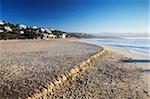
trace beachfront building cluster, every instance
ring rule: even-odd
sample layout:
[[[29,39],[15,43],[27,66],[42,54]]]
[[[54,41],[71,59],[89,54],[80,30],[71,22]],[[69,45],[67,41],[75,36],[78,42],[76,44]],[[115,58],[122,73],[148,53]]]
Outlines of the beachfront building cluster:
[[[26,29],[27,27],[27,26],[23,24],[19,24],[19,28],[22,29]]]
[[[30,26],[23,24],[15,24],[1,20],[0,21],[0,40],[3,39],[30,39],[44,39],[49,40],[47,39],[61,38],[65,39],[66,38],[89,38],[93,36],[83,33],[67,32],[66,32],[59,30],[50,28],[46,28],[35,26],[37,25],[31,26]]]
[[[33,26],[28,26],[24,24],[11,24],[11,23],[0,20],[0,32],[1,34],[3,33],[2,37],[3,35],[10,34],[8,35],[12,34],[12,36],[16,36],[16,38],[31,39],[38,39],[36,38],[40,39],[38,38],[42,39],[44,39],[48,40],[46,39],[57,38],[67,38],[67,36],[65,32],[64,33],[60,31],[54,29],[48,28],[42,28],[35,25]],[[0,34],[1,39],[2,38],[1,36]]]

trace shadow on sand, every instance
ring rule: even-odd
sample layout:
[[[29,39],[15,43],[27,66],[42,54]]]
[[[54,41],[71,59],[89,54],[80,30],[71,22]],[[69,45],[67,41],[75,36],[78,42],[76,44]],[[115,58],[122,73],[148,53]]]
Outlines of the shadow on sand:
[[[144,73],[150,73],[150,69],[145,69],[147,70],[143,70]]]
[[[122,62],[127,63],[150,63],[150,60],[146,60],[136,59],[128,59],[126,60],[122,60]]]
[[[142,59],[144,60],[138,59],[127,59],[125,60],[120,60],[124,63],[150,63],[150,60],[146,60]],[[150,74],[150,69],[144,69],[146,70],[142,70],[142,72]]]

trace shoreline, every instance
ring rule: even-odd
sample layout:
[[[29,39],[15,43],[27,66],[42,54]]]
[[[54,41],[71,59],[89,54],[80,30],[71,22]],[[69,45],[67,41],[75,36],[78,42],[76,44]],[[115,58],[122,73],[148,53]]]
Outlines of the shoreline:
[[[149,70],[149,64],[147,63],[122,63],[121,64],[120,59],[146,59],[148,58],[138,55],[136,55],[124,49],[117,48],[109,46],[101,46],[108,51],[108,54],[105,55],[94,64],[88,69],[87,69],[91,74],[90,76],[96,79],[98,79],[94,77],[94,75],[100,76],[99,75],[94,71],[97,70],[103,71],[103,72],[99,74],[103,75],[102,77],[108,80],[104,83],[108,83],[109,81],[109,76],[113,76],[114,78],[113,80],[116,81],[120,79],[114,77],[116,76],[115,75],[119,77],[119,75],[122,75],[123,78],[120,78],[123,79],[126,83],[126,78],[128,81],[128,74],[129,72],[129,77],[135,76],[135,78],[138,82],[138,77],[137,76],[139,75],[143,77],[144,77],[144,82],[148,83],[150,80],[149,78],[150,76],[148,73],[140,73],[140,71],[135,71],[141,68],[143,70]],[[55,49],[54,44],[56,47],[62,46],[62,48],[64,48],[62,44],[64,43],[67,48],[66,44],[70,44],[66,50],[65,48],[63,53],[60,53],[59,47],[58,51],[59,55],[64,55],[64,51],[65,53],[67,49],[68,50],[66,54],[68,53],[68,55],[72,53],[71,49],[72,50],[74,50],[80,49],[80,50],[78,50],[79,53],[80,55],[75,58],[81,61],[83,61],[78,57],[82,55],[81,54],[81,49],[82,47],[82,54],[86,54],[85,52],[90,49],[91,49],[91,47],[98,47],[98,45],[91,44],[82,42],[73,41],[69,39],[54,39],[50,40],[40,40],[37,42],[33,40],[33,41],[31,40],[28,42],[31,46],[30,42],[36,44],[41,43],[42,51],[44,50],[49,52],[50,51],[49,48],[47,49],[48,44],[50,48],[51,47],[54,47]],[[20,68],[14,67],[14,69],[9,68],[12,72],[13,71],[12,73],[18,73],[19,70],[19,74],[15,74],[18,75],[21,77],[23,76],[22,72],[23,68],[22,67],[18,67]],[[20,45],[18,45],[21,50],[24,54],[29,51],[37,51],[37,49],[33,44],[32,46],[36,48],[36,49],[28,49],[29,48],[27,43],[25,50],[27,47],[27,52],[26,50],[24,53],[24,49],[21,48]],[[38,67],[40,72],[46,73],[45,68],[42,68],[42,65]],[[85,76],[89,74],[85,72],[86,75],[78,75],[78,79],[77,80],[81,77],[87,77]],[[42,53],[45,55],[44,53],[40,51],[40,53],[31,53],[31,54],[36,55],[36,54],[41,55]],[[23,42],[21,42],[15,43],[15,45],[21,43],[26,44],[26,40],[24,41],[23,39]],[[49,75],[44,77],[44,75],[46,74],[43,74],[43,77],[41,76],[42,79],[46,77],[49,79]],[[111,69],[115,71],[117,72],[115,73],[121,73],[119,74],[114,74],[114,73]],[[14,74],[12,75],[5,75],[7,78],[7,76],[11,76],[15,77]],[[8,53],[10,51],[14,51],[16,50],[8,49]],[[98,81],[99,83],[103,82],[103,79],[102,79]],[[119,81],[119,84],[125,84],[121,81]],[[150,85],[148,85],[148,89],[150,92]],[[94,68],[95,70],[93,71],[91,71],[91,68]],[[17,72],[13,70],[15,69],[19,69],[18,70]],[[102,74],[104,73],[108,74],[107,76]],[[143,84],[140,88],[141,88],[146,85]],[[107,87],[106,87],[102,90],[107,90]],[[87,46],[84,50],[83,47],[83,46]],[[75,43],[74,47],[71,47],[73,43],[74,45]],[[39,79],[39,76],[37,76],[37,78],[35,80]],[[86,86],[82,85],[86,90]],[[4,43],[8,46],[9,42],[8,43]],[[139,80],[140,81],[139,84],[141,83],[142,84],[141,82],[142,79]],[[73,56],[78,54],[78,53],[75,53]],[[131,84],[131,86],[135,86],[132,83]],[[56,63],[56,60],[54,60],[54,63]],[[46,67],[49,64],[45,64]],[[63,58],[60,59],[66,58],[63,56],[62,56]],[[40,56],[37,56],[37,60],[38,58]],[[97,74],[92,75],[94,73],[96,73]],[[64,86],[63,88],[65,89],[66,87]],[[46,44],[44,47],[43,44]],[[96,48],[95,52],[98,49]],[[72,82],[72,79],[68,80],[70,81],[71,80]],[[54,58],[53,56],[51,60]],[[138,73],[134,75],[134,73]],[[31,80],[31,81],[33,80],[29,79],[27,80]],[[75,89],[71,89],[72,91]],[[22,54],[24,58],[24,56],[22,53],[21,56]],[[60,64],[62,61],[61,59]],[[130,78],[131,82],[133,82],[132,81]],[[130,94],[130,91],[126,91],[129,92]],[[72,93],[75,94],[76,92]],[[9,43],[12,44],[14,44],[13,43]],[[66,64],[63,65],[66,66]],[[119,71],[122,70],[124,70],[123,71]],[[77,86],[76,86],[77,88],[79,87]],[[118,94],[120,93],[118,92],[117,92]],[[64,62],[66,61],[65,59]],[[65,93],[67,96],[66,92]],[[10,42],[12,42],[11,40]],[[50,53],[49,55],[51,55]],[[58,58],[57,56],[56,58]],[[71,60],[73,60],[72,58]],[[73,64],[72,62],[71,64]],[[77,62],[76,64],[78,64]],[[26,68],[25,66],[24,68]],[[33,71],[35,71],[34,69]],[[108,78],[106,77],[108,76]],[[48,81],[50,80],[46,80]],[[96,86],[95,84],[94,86]],[[121,85],[120,87],[122,87]],[[99,90],[98,88],[97,90]],[[52,45],[49,45],[50,44]],[[46,49],[48,50],[45,50]],[[108,65],[110,66],[107,66]],[[98,69],[99,68],[101,69]],[[109,71],[106,71],[107,70]],[[125,70],[125,73],[124,71]],[[133,73],[132,72],[133,70]],[[124,78],[125,77],[125,80]],[[33,83],[34,85],[34,82]],[[27,84],[28,86],[28,83]],[[127,84],[128,86],[128,83]],[[34,89],[33,90],[34,92]],[[96,92],[96,89],[95,90]],[[57,96],[57,93],[56,94]]]
[[[132,52],[129,50],[125,48],[118,47],[104,44],[102,45],[103,44],[97,45],[99,44],[94,44],[86,42],[82,42],[79,40],[87,40],[87,38],[80,38],[79,39],[69,38],[61,39],[63,38],[59,38],[57,39],[51,39],[47,40],[41,39],[21,39],[7,40],[0,40],[0,44],[2,42],[20,42],[18,41],[24,42],[25,41],[29,42],[32,41],[30,42],[35,41],[69,41],[79,43],[77,42],[82,43],[83,43],[96,46],[101,46],[111,51],[117,52],[117,50],[119,54],[126,54],[127,57],[135,58],[144,59],[150,59],[150,57],[140,54]],[[89,39],[94,39],[92,38],[88,38]]]
[[[115,47],[106,45],[102,45],[102,48],[103,46],[105,50],[106,48],[106,50],[120,54],[128,58],[129,58],[137,60],[150,60],[150,58],[143,55],[137,54],[129,51],[129,50],[122,48]],[[136,63],[135,61],[135,63],[138,67],[143,69],[143,71],[147,71],[143,73],[144,75],[144,79],[148,86],[148,90],[150,95],[150,82],[149,84],[150,80],[150,63]]]
[[[106,46],[104,45],[119,49],[123,49],[127,50],[132,53],[139,57],[140,56],[148,58],[150,58],[149,54],[150,50],[148,50],[149,46],[146,46],[148,43],[149,42],[148,39],[144,39],[144,41],[143,40],[141,42],[141,39],[124,39],[120,38],[122,39],[114,38],[110,38],[105,40],[104,38],[98,38],[100,39],[96,38],[93,38],[89,39],[80,39],[80,40],[78,39],[74,40],[80,42],[84,42],[97,45],[104,46]],[[143,42],[147,43],[146,44],[146,45],[143,43]],[[138,43],[133,43],[136,42]],[[140,45],[137,44],[139,43]]]
[[[106,50],[117,53],[129,58],[141,60],[150,60],[150,58],[146,57],[143,55],[136,54],[131,52],[126,49],[113,47],[111,46],[103,45],[102,48],[103,46]],[[144,73],[145,79],[146,80],[148,84],[148,85],[150,89],[150,84],[150,83],[149,84],[148,82],[150,82],[150,67],[150,63],[138,63],[134,62],[138,65],[139,68],[143,68],[141,69],[148,71]],[[150,90],[149,88],[149,92]]]
[[[82,75],[82,74],[77,76],[74,80],[68,81],[62,88],[64,89],[56,89],[60,91],[54,93],[52,97],[51,95],[48,99],[50,99],[54,97],[63,97],[67,98],[71,97],[78,98],[83,98],[84,94],[84,97],[91,98],[96,97],[94,98],[102,97],[107,99],[109,95],[115,98],[114,96],[118,95],[120,98],[118,99],[123,99],[129,97],[135,98],[136,97],[143,99],[148,99],[148,98],[150,94],[150,86],[148,82],[150,81],[149,79],[150,75],[146,73],[141,72],[141,70],[144,70],[149,68],[149,64],[147,63],[123,63],[119,60],[122,59],[147,59],[147,58],[140,55],[136,55],[126,50],[109,46],[102,46],[108,53],[97,61]],[[68,97],[69,94],[72,93],[71,96]],[[108,96],[107,97],[106,92],[108,92]],[[100,95],[96,94],[100,92]],[[118,89],[120,89],[121,87],[122,91]],[[109,89],[109,88],[113,88],[114,89]],[[97,74],[97,72],[99,73],[101,74]],[[100,78],[98,77],[101,76]]]
[[[134,53],[128,50],[128,49],[116,47],[107,45],[99,45],[107,49],[108,50],[119,53],[120,54],[122,54],[126,56],[127,57],[141,59],[150,59],[150,58],[140,54]]]
[[[129,49],[121,48],[117,47],[108,45],[98,45],[101,46],[106,50],[109,52],[110,52],[122,55],[122,57],[124,57],[128,58],[132,60],[132,59],[135,60],[150,60],[150,57],[146,57],[146,56],[140,54],[134,53],[128,50]],[[147,83],[148,87],[149,95],[150,93],[150,83],[147,82],[150,82],[150,62],[138,63],[134,62],[132,63],[136,64],[137,68],[142,68],[142,70],[146,72],[143,73],[144,77],[144,81]],[[81,41],[76,40],[75,41],[79,42]],[[85,43],[89,44],[90,43],[84,42]],[[92,44],[95,45],[97,46],[97,44]]]

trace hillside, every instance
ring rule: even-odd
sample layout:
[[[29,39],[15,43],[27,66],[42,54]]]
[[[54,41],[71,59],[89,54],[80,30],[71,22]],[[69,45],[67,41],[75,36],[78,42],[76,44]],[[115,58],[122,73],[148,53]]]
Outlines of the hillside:
[[[48,40],[46,39],[57,38],[90,38],[94,36],[88,34],[82,33],[72,33],[59,30],[56,29],[46,28],[39,27],[35,25],[36,26],[29,26],[22,24],[14,24],[9,22],[3,21],[0,20],[0,40],[5,39],[3,40],[12,39],[44,39]]]

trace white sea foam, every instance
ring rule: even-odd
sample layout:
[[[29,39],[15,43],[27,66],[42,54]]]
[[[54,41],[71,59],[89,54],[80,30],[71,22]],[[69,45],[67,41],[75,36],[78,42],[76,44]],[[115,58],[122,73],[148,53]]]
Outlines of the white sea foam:
[[[132,52],[137,54],[141,54],[145,56],[150,57],[150,39],[146,38],[132,38],[134,39],[130,38],[123,39],[119,38],[95,38],[93,39],[89,39],[79,40],[79,41],[88,43],[92,44],[101,45],[108,45],[112,46],[119,47],[127,49]]]

